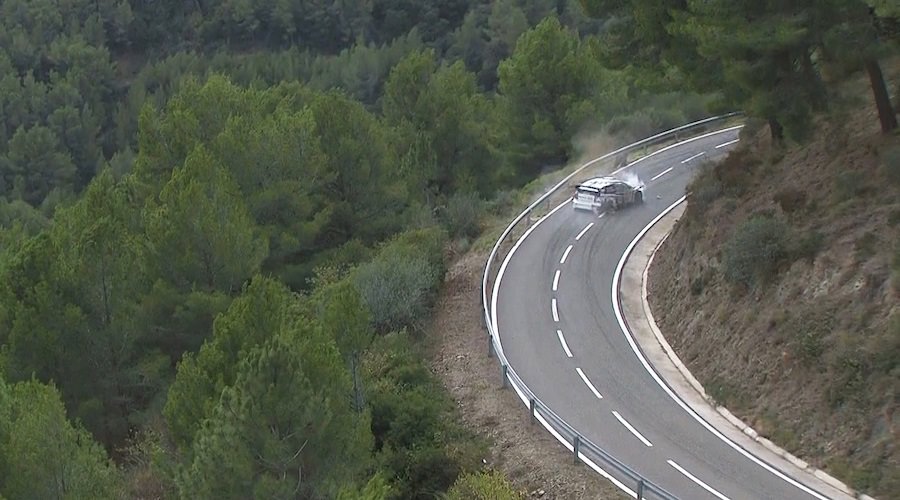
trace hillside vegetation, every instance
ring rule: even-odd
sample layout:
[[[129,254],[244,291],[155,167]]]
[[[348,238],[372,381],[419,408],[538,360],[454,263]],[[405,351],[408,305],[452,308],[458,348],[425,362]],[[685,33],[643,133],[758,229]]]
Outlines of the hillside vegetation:
[[[422,346],[452,249],[466,249],[487,210],[504,210],[514,190],[543,171],[560,167],[573,152],[572,136],[593,129],[637,137],[702,116],[709,98],[691,90],[659,91],[623,69],[603,67],[597,35],[604,21],[588,18],[576,1],[276,1],[0,0],[0,496],[7,498],[315,498],[370,499],[492,496],[517,497],[501,476],[482,471],[486,441],[462,425],[451,400],[428,368]]]
[[[154,0],[0,0],[0,494],[7,498],[420,498],[490,492],[515,497],[501,477],[482,470],[485,442],[462,424],[451,400],[427,367],[422,346],[450,257],[470,246],[488,213],[504,213],[523,184],[566,163],[576,154],[574,137],[600,132],[626,142],[719,110],[738,108],[765,120],[777,141],[803,140],[804,120],[828,107],[818,64],[837,78],[867,69],[885,131],[883,79],[878,74],[895,10],[879,0],[874,18],[862,0],[769,5],[764,24],[742,22],[757,13],[757,2],[656,2],[549,0],[194,1]]]
[[[742,132],[742,143],[723,163],[705,170],[691,186],[687,210],[657,254],[650,272],[650,302],[667,340],[712,397],[771,440],[852,485],[877,497],[892,498],[900,488],[900,229],[900,135],[881,136],[872,112],[866,108],[820,118],[815,136],[805,146],[779,147],[752,125]],[[861,95],[866,88],[858,84],[852,89]]]

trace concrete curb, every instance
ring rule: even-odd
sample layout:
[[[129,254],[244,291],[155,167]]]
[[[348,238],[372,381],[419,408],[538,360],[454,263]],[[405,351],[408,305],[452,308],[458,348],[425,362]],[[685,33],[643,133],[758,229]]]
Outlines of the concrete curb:
[[[692,388],[720,415],[744,434],[771,452],[786,460],[795,466],[806,471],[830,486],[848,495],[861,500],[876,500],[870,496],[857,492],[852,488],[821,470],[813,467],[807,462],[795,456],[763,437],[756,431],[734,415],[726,408],[715,403],[705,390],[701,383],[696,379],[682,362],[665,338],[656,323],[649,303],[647,286],[649,270],[658,251],[674,229],[674,222],[672,228],[667,231],[655,245],[643,270],[641,280],[641,297],[642,311],[657,341],[671,362]],[[674,212],[663,218],[677,221],[683,212],[678,213]],[[670,384],[674,390],[679,384]],[[633,253],[629,260],[633,258]]]

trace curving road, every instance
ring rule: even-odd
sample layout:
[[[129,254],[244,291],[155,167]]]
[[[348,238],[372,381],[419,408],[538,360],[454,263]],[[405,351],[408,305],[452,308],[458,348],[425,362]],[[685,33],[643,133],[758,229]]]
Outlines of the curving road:
[[[737,141],[737,129],[676,146],[628,167],[646,183],[645,204],[597,217],[590,213],[574,211],[568,203],[560,206],[528,234],[508,258],[495,286],[493,324],[510,364],[537,397],[586,437],[658,485],[682,499],[784,499],[827,498],[768,466],[713,434],[678,403],[645,366],[622,329],[613,304],[613,276],[625,250],[639,232],[658,215],[684,195],[686,185],[699,162],[719,158]]]

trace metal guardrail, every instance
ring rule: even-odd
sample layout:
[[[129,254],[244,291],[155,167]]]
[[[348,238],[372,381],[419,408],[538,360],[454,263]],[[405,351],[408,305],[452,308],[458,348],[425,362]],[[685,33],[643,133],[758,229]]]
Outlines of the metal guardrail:
[[[554,412],[531,391],[509,363],[503,352],[498,336],[492,325],[491,292],[496,273],[493,268],[495,263],[505,258],[515,241],[514,232],[525,223],[521,235],[535,222],[550,211],[550,198],[568,185],[571,180],[589,168],[613,170],[621,160],[636,152],[650,154],[650,149],[668,142],[694,137],[741,115],[740,113],[731,113],[701,120],[663,132],[608,153],[584,164],[560,181],[531,204],[509,224],[493,247],[484,269],[482,284],[482,300],[484,319],[488,332],[488,355],[496,354],[500,362],[503,386],[510,384],[529,409],[533,421],[538,420],[559,440],[573,452],[573,459],[576,463],[580,460],[612,479],[627,491],[633,486],[633,493],[637,499],[678,500],[675,496],[650,481],[583,436],[574,428]],[[501,258],[501,250],[505,245],[507,250]],[[634,163],[637,159],[618,169],[620,170]]]

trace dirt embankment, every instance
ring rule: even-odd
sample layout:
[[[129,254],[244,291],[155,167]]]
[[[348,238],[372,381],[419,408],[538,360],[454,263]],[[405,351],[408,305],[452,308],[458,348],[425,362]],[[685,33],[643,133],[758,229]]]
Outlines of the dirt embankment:
[[[726,161],[704,173],[694,182],[686,213],[657,254],[650,272],[650,302],[662,332],[685,364],[714,398],[772,441],[853,486],[880,498],[896,498],[900,488],[900,247],[900,135],[884,136],[879,131],[877,118],[868,103],[860,111],[821,120],[812,141],[803,147],[774,148],[764,130],[745,130],[741,145]]]
[[[459,412],[465,424],[493,442],[486,466],[503,472],[515,486],[531,498],[554,499],[603,499],[624,498],[620,491],[584,465],[574,465],[571,455],[540,424],[531,424],[527,410],[512,390],[501,388],[500,368],[496,358],[487,356],[487,334],[483,325],[481,303],[481,271],[488,255],[487,251],[472,251],[455,261],[447,275],[430,333],[432,370],[442,381],[457,403]]]

